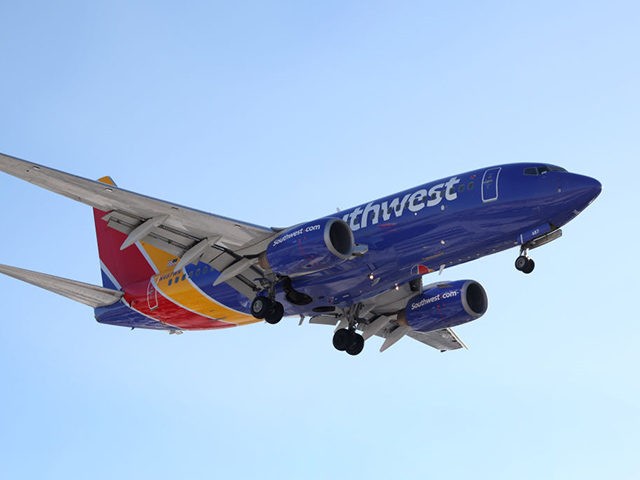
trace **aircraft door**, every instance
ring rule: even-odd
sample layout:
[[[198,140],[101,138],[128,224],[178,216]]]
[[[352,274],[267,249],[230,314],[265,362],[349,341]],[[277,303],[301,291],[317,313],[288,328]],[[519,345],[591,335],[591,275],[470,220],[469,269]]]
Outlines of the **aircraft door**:
[[[483,176],[482,183],[482,199],[483,203],[494,201],[498,199],[498,182],[500,174],[501,168],[497,166],[496,168],[492,168],[485,171]]]
[[[147,298],[148,306],[150,310],[154,310],[158,308],[158,294],[156,289],[153,283],[153,277],[149,282],[147,292]]]

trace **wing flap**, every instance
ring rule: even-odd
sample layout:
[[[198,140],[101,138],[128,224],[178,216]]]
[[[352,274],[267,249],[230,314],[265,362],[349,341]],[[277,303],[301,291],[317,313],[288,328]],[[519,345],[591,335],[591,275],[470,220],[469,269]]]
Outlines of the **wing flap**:
[[[60,277],[19,268],[0,264],[0,272],[9,276],[61,295],[94,308],[110,305],[120,300],[123,296],[123,292],[114,290]]]
[[[444,351],[455,350],[463,348],[467,348],[466,346],[455,333],[452,329],[448,328],[425,333],[413,331],[406,335],[420,342],[444,352]]]

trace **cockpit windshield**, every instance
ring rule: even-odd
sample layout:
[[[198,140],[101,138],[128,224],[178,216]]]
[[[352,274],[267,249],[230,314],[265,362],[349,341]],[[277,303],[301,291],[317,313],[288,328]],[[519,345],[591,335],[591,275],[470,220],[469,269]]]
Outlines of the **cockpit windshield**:
[[[563,172],[567,172],[567,170],[561,167],[556,166],[552,165],[542,165],[535,167],[528,167],[524,169],[524,175],[542,175],[548,172],[552,171]]]

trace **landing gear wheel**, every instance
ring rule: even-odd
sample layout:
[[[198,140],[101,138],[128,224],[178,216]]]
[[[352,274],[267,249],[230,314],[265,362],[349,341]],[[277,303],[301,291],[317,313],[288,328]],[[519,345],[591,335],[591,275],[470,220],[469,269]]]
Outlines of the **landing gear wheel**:
[[[251,313],[255,318],[260,319],[264,319],[267,314],[274,306],[274,302],[267,297],[261,296],[257,296],[253,301],[251,305]]]
[[[355,356],[362,352],[364,345],[365,341],[363,337],[359,334],[355,332],[351,332],[351,343],[347,346],[346,351],[349,355]]]
[[[529,274],[534,270],[535,266],[535,262],[531,259],[526,259],[528,260],[526,265],[525,266],[522,270],[523,273],[528,274]]]
[[[524,271],[529,261],[529,258],[523,255],[521,255],[516,259],[515,264],[515,268],[520,271]]]
[[[347,329],[342,328],[337,330],[334,334],[333,339],[333,346],[339,351],[344,351],[350,346],[352,339],[352,333]]]
[[[273,307],[265,313],[264,319],[267,323],[272,324],[277,324],[282,318],[284,314],[284,307],[280,302],[274,301],[273,303]]]

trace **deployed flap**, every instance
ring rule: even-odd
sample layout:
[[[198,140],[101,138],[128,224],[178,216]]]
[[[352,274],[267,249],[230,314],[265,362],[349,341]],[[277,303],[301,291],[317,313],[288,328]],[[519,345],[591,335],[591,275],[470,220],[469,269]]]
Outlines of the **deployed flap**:
[[[413,331],[406,335],[410,337],[434,348],[444,351],[466,348],[466,346],[450,328],[443,329],[425,333]]]
[[[46,274],[0,264],[0,272],[12,277],[61,295],[94,308],[110,305],[120,300],[124,292],[109,289],[77,281]]]
[[[403,338],[406,334],[410,332],[410,328],[405,326],[398,326],[393,330],[386,334],[385,340],[380,348],[380,352],[384,352],[385,350],[389,348]]]

